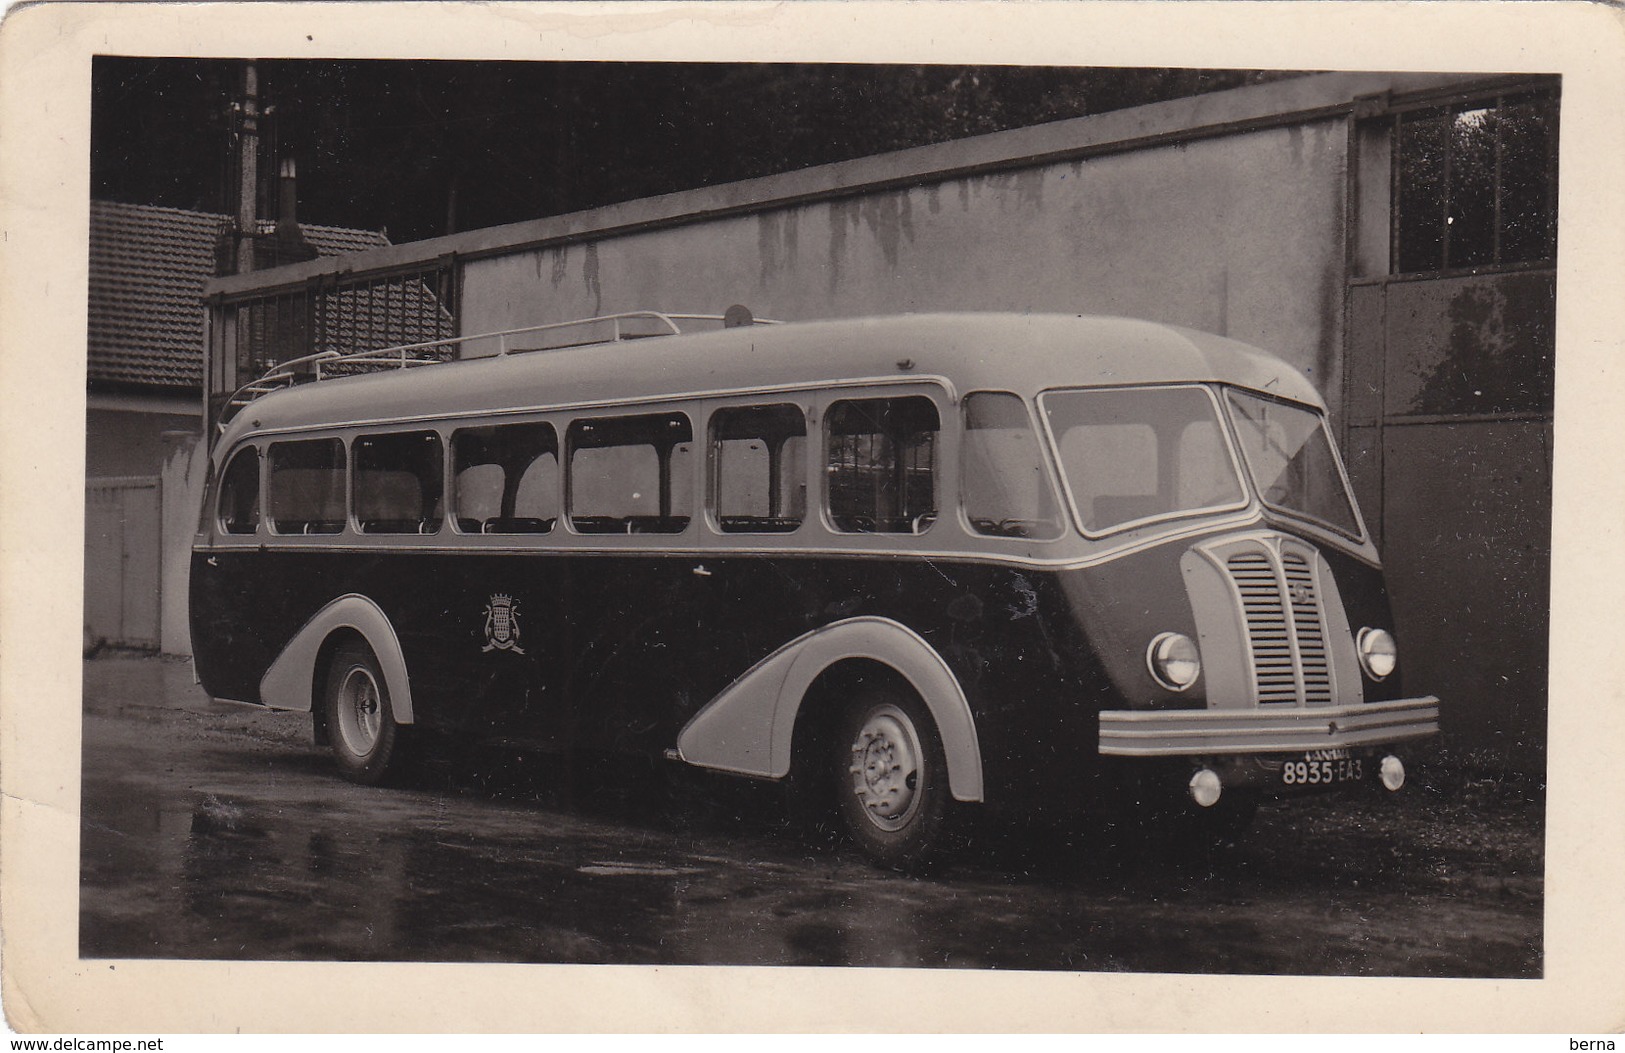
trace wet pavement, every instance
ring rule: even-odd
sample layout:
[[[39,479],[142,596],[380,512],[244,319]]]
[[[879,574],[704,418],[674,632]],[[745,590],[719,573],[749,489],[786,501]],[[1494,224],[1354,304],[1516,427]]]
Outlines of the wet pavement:
[[[1197,859],[1122,847],[1105,857],[1052,832],[974,839],[925,878],[876,871],[851,850],[790,827],[771,788],[704,781],[674,794],[658,776],[572,771],[552,757],[514,758],[500,769],[440,761],[407,788],[371,789],[342,782],[310,739],[307,719],[209,702],[182,662],[117,655],[86,661],[80,945],[84,957],[891,966],[1100,971],[1531,977],[1541,975],[1542,807],[1538,792],[1466,777],[1419,777],[1397,798],[1310,799],[1265,808],[1243,843]]]

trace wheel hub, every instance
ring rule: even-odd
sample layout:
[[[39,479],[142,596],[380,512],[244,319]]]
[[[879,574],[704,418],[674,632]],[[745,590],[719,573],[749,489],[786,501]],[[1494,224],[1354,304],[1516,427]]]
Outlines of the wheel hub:
[[[853,741],[851,773],[854,794],[862,805],[865,816],[880,829],[891,831],[900,829],[911,819],[919,801],[922,754],[917,735],[909,717],[894,705],[884,705],[872,711],[863,723]]]
[[[357,666],[348,673],[341,686],[340,731],[347,747],[358,756],[364,756],[371,751],[376,743],[381,727],[380,691],[369,670]]]

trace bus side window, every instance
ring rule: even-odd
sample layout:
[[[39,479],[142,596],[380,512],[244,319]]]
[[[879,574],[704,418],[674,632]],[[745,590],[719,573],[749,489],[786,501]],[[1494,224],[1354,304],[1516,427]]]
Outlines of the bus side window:
[[[529,422],[457,430],[452,436],[453,510],[457,530],[464,533],[537,534],[552,532],[559,510],[558,453],[556,433],[551,423]]]
[[[936,520],[935,442],[940,423],[934,402],[923,396],[835,401],[826,416],[828,513],[835,528],[844,532],[923,533]]]
[[[568,504],[571,527],[585,534],[680,533],[688,528],[692,503],[692,427],[686,414],[674,413],[577,420],[568,429]]]
[[[269,450],[268,491],[268,510],[274,532],[285,535],[340,533],[344,528],[346,456],[343,442],[335,438],[271,443]]]
[[[520,478],[515,497],[514,515],[519,519],[544,523],[543,532],[551,529],[557,517],[560,498],[560,473],[556,452],[549,451],[536,457]]]
[[[711,418],[711,489],[717,525],[724,532],[779,533],[797,530],[805,516],[805,415],[800,407],[787,404],[716,409]]]
[[[961,499],[967,520],[977,533],[998,537],[1053,540],[1063,531],[1058,505],[1044,467],[1044,455],[1023,399],[1007,392],[975,392],[964,399],[964,439],[961,458]]]
[[[222,532],[235,535],[251,535],[257,532],[260,516],[260,462],[258,449],[249,445],[235,454],[222,478],[218,503],[218,519]]]
[[[405,534],[426,534],[439,532],[442,516],[443,447],[437,433],[430,431],[362,435],[354,441],[353,510],[362,533]]]

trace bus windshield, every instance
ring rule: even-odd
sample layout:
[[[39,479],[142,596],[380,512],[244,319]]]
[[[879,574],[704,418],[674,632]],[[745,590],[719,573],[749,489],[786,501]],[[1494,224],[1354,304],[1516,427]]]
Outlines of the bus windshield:
[[[1213,396],[1201,386],[1126,389],[1063,390],[1044,393],[1040,401],[1056,448],[1077,522],[1086,534],[1100,534],[1153,520],[1241,506],[1247,501],[1242,481],[1221,424]]]
[[[1272,508],[1318,522],[1352,537],[1360,536],[1358,521],[1329,440],[1322,415],[1308,408],[1230,389],[1228,396],[1230,412],[1250,475],[1263,501]]]

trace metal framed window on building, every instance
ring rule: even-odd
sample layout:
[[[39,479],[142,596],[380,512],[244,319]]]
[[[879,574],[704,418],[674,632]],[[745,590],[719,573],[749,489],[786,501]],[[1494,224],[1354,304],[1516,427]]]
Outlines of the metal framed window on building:
[[[210,300],[208,367],[210,426],[217,420],[226,401],[240,386],[283,363],[320,353],[339,355],[404,345],[445,341],[458,335],[458,264],[452,256],[410,266],[325,274],[265,289],[220,296]],[[448,358],[457,353],[449,343],[433,352]],[[350,368],[340,362],[329,369],[341,373]]]
[[[1555,258],[1558,114],[1556,91],[1527,90],[1404,110],[1392,115],[1392,220],[1390,270],[1395,274],[1461,272],[1488,267],[1546,264]]]

